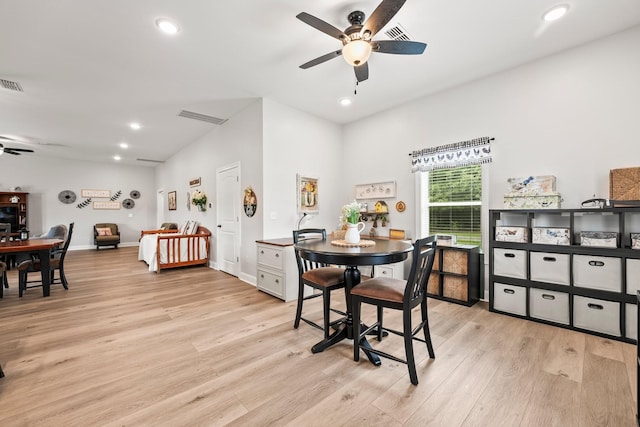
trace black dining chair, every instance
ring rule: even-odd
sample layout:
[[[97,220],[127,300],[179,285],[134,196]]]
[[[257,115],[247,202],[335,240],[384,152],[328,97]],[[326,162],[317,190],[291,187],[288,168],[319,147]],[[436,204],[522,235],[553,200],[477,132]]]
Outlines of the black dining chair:
[[[7,267],[5,263],[1,261],[0,262],[0,279],[2,280],[0,283],[0,298],[3,298],[4,288],[2,284],[2,282],[6,281],[6,271]]]
[[[62,247],[51,250],[50,269],[50,285],[59,283],[63,285],[64,289],[68,289],[68,284],[64,270],[64,262],[71,239],[74,226],[74,222],[69,225],[67,237]],[[36,258],[23,261],[18,266],[19,288],[19,297],[22,297],[27,288],[38,287],[42,286],[41,280],[37,280],[30,282],[28,280],[28,274],[37,272],[40,273],[41,269],[41,265],[40,260]],[[55,280],[55,271],[57,270],[59,274],[59,279]],[[28,285],[31,283],[40,283],[33,285]]]
[[[3,241],[10,242],[11,224],[9,223],[0,223],[0,241],[5,240]],[[0,287],[4,285],[4,288],[9,288],[9,286],[6,274],[4,274],[0,283]],[[9,257],[0,256],[0,260],[8,263],[10,262]],[[0,298],[2,294],[0,289]]]
[[[329,336],[330,328],[344,321],[346,313],[331,308],[331,291],[345,288],[344,275],[344,269],[310,261],[303,259],[297,251],[295,251],[296,258],[299,274],[299,285],[296,315],[294,323],[294,328],[298,328],[301,320],[314,327],[323,330],[325,339]],[[314,322],[302,316],[303,302],[318,297],[323,297],[323,327]],[[293,230],[293,238],[294,244],[303,241],[314,239],[326,240],[327,236],[325,229],[310,229]],[[305,296],[305,285],[322,292],[320,293],[315,293]],[[331,323],[330,317],[331,310],[343,317]]]
[[[414,356],[413,341],[417,340],[426,344],[430,359],[435,357],[428,324],[426,288],[433,265],[436,251],[436,236],[431,236],[414,242],[412,265],[407,281],[393,278],[372,278],[355,287],[351,291],[354,332],[354,360],[359,361],[360,349],[408,365],[411,383],[417,386],[418,382]],[[388,332],[404,337],[405,359],[360,344],[365,335],[377,329],[378,341],[382,340],[384,332]],[[403,325],[402,332],[387,328],[383,324],[383,308],[402,311]],[[361,306],[363,302],[377,307],[377,322],[362,331],[361,324]],[[412,324],[412,310],[419,305],[421,309],[421,322],[414,328]],[[424,336],[424,340],[416,336],[422,329]]]

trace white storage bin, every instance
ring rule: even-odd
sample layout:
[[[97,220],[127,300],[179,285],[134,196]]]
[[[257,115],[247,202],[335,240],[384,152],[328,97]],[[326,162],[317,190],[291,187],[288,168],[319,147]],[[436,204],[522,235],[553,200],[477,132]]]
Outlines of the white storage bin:
[[[631,304],[627,303],[625,309],[625,328],[626,332],[625,337],[632,339],[637,340],[637,304]]]
[[[620,327],[620,303],[585,297],[575,295],[573,302],[573,319],[575,327],[620,337],[621,336]]]
[[[494,275],[526,279],[526,270],[527,252],[523,250],[516,250],[500,248],[493,248],[494,262]]]
[[[637,291],[640,290],[640,259],[626,259],[626,294],[636,295]]]
[[[533,288],[529,288],[529,302],[530,316],[536,318],[563,324],[569,325],[569,295],[565,293]]]
[[[621,292],[622,288],[621,274],[621,258],[582,255],[574,255],[573,260],[573,282],[574,286],[611,291]]]
[[[493,306],[495,310],[506,312],[523,316],[526,316],[526,288],[524,287],[498,283],[494,283],[494,295]]]
[[[530,280],[557,284],[566,285],[570,284],[570,254],[562,254],[538,252],[530,252]]]

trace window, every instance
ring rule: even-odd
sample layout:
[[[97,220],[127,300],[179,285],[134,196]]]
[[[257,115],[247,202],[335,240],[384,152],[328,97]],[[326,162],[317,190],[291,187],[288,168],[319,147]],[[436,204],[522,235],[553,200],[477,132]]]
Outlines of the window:
[[[421,201],[421,236],[436,234],[455,234],[459,244],[466,244],[481,245],[482,174],[482,165],[477,165],[445,169],[437,169],[419,173]]]

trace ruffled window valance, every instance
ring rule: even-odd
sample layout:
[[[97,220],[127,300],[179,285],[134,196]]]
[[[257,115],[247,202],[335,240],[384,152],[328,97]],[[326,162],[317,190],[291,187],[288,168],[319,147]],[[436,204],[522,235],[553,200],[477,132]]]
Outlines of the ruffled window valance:
[[[474,139],[420,150],[412,152],[412,172],[427,171],[435,169],[450,168],[473,165],[477,164],[488,163],[492,161],[490,141],[495,139],[488,136]]]

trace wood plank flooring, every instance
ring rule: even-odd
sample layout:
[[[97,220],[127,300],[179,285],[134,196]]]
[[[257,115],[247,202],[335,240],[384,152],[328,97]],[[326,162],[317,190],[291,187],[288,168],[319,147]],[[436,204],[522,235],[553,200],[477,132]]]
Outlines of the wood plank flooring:
[[[344,341],[320,354],[311,354],[310,347],[321,338],[321,332],[303,323],[297,331],[292,327],[296,304],[280,301],[231,276],[201,266],[151,273],[137,257],[137,247],[112,250],[68,252],[66,269],[70,287],[67,292],[59,285],[52,287],[50,298],[43,298],[41,288],[29,289],[23,298],[18,299],[16,271],[9,271],[10,287],[0,301],[0,361],[7,377],[0,379],[0,426],[397,426],[636,426],[636,348],[632,345],[488,312],[485,302],[470,308],[435,300],[428,301],[436,358],[430,361],[425,347],[415,347],[420,385],[411,386],[405,365],[384,359],[381,367],[372,366],[363,356],[358,364],[352,360],[352,341]],[[401,355],[403,350],[401,339],[393,335],[376,345]],[[309,316],[321,320],[321,304],[318,298],[304,307]],[[396,312],[385,315],[390,327],[401,327]],[[375,319],[374,311],[364,310],[364,319]]]

